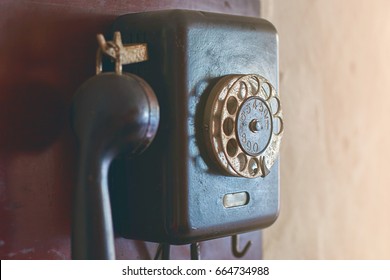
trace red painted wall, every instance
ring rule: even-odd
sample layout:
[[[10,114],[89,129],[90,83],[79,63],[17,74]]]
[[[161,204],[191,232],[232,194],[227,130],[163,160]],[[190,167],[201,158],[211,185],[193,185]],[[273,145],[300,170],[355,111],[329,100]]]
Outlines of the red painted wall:
[[[74,0],[68,1],[19,1],[3,0],[0,4],[0,259],[70,259],[70,232],[71,194],[75,179],[75,157],[74,140],[69,123],[69,107],[73,94],[78,86],[94,73],[96,42],[95,35],[105,31],[116,17],[126,13],[176,8],[200,10],[252,16],[259,16],[259,1],[244,0],[218,1],[173,1],[168,0],[160,1],[83,1]],[[126,259],[153,259],[157,244],[116,238],[117,258]],[[218,240],[203,242],[201,248],[203,258],[222,259],[233,258],[230,251],[230,237]],[[261,258],[261,237],[258,231],[241,236],[242,241],[252,240],[253,246],[245,258]],[[183,259],[189,258],[189,246],[174,246],[171,254],[173,258]]]

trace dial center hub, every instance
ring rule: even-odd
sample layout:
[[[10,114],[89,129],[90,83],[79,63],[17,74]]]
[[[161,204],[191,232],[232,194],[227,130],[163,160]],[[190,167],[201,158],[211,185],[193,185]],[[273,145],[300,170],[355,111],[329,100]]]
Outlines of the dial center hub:
[[[236,127],[238,143],[247,154],[254,156],[260,155],[267,147],[270,141],[272,132],[272,120],[270,110],[269,108],[263,99],[258,97],[250,97],[240,106],[236,121],[237,127]]]

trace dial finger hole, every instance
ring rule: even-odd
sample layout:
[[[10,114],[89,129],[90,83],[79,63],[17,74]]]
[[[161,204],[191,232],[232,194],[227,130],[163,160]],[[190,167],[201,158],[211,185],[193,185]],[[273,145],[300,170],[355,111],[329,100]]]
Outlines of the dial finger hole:
[[[248,163],[248,170],[250,175],[253,176],[257,175],[257,173],[258,173],[260,169],[259,167],[259,163],[257,159],[255,158],[251,158]]]
[[[230,157],[234,157],[237,153],[238,149],[238,145],[236,140],[234,139],[230,139],[227,144],[226,149],[227,153]]]
[[[232,96],[228,99],[226,106],[227,107],[227,111],[229,112],[229,114],[233,115],[237,110],[238,106],[238,102],[236,98]]]
[[[256,95],[258,93],[259,89],[259,80],[255,77],[253,76],[248,80],[250,88],[250,92],[252,95]]]
[[[271,95],[272,90],[270,85],[266,82],[263,82],[261,86],[262,91],[265,97],[265,99],[269,99]]]
[[[230,136],[233,132],[234,126],[234,122],[232,118],[229,117],[225,119],[223,123],[223,130],[225,134],[225,135]]]
[[[244,100],[246,98],[248,89],[246,84],[244,82],[240,82],[240,86],[238,94],[238,98],[242,100]]]
[[[271,98],[270,103],[269,101],[270,105],[272,114],[275,115],[278,113],[279,113],[280,107],[280,102],[276,97],[272,97],[274,98]]]
[[[242,171],[244,170],[247,164],[247,159],[245,154],[244,153],[240,153],[237,157],[237,158],[239,165],[239,170]]]
[[[283,122],[281,118],[280,117],[276,117],[274,118],[273,119],[273,133],[277,135],[281,134],[283,131]]]

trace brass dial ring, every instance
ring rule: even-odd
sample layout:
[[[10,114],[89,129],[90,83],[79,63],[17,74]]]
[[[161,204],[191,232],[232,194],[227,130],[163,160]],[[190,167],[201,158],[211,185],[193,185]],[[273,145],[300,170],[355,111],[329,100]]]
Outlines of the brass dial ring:
[[[250,178],[265,177],[268,173],[278,156],[280,144],[283,132],[283,119],[280,101],[275,89],[268,80],[261,76],[254,75],[230,75],[222,78],[212,90],[206,105],[204,123],[206,130],[206,141],[214,156],[214,159],[225,172],[231,175]]]

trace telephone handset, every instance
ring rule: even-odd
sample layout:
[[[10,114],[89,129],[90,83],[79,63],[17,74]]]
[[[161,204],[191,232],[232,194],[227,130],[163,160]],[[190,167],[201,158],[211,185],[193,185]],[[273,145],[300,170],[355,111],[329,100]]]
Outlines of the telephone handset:
[[[116,62],[115,73],[102,73],[92,78],[78,90],[75,98],[73,118],[80,145],[80,170],[75,194],[72,248],[74,258],[115,258],[112,224],[116,233],[127,238],[179,245],[236,234],[269,226],[276,220],[279,209],[279,150],[283,129],[282,109],[278,93],[278,42],[276,30],[269,22],[261,19],[191,11],[173,10],[124,15],[114,22],[112,29],[121,33],[124,46],[115,38],[106,45],[106,54]],[[120,50],[133,45],[147,47],[147,58],[138,63],[125,65],[121,59],[127,55]],[[117,154],[147,148],[140,156],[118,157]],[[118,73],[123,64],[123,73]]]
[[[149,146],[157,131],[159,119],[159,105],[154,93],[150,86],[141,78],[135,75],[127,73],[122,73],[122,64],[136,62],[148,59],[145,51],[130,50],[126,52],[122,44],[120,33],[115,33],[115,37],[112,43],[115,47],[109,46],[102,35],[97,35],[101,45],[97,53],[97,75],[86,81],[76,92],[72,109],[73,127],[79,141],[79,170],[73,206],[72,257],[78,259],[115,259],[114,240],[114,233],[112,224],[111,211],[107,182],[110,164],[115,157],[122,153],[127,153],[133,155],[140,153]],[[101,73],[101,61],[103,51],[113,57],[116,63],[115,72]]]

